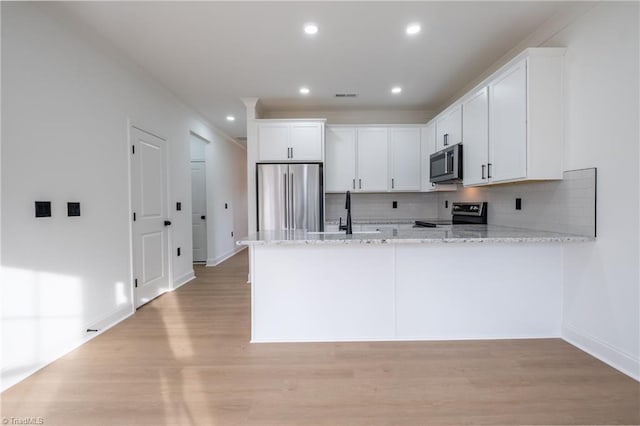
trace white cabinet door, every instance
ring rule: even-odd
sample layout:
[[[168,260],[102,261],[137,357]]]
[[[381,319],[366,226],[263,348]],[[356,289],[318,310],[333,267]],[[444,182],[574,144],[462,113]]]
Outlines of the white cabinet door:
[[[387,128],[359,128],[357,132],[357,170],[358,176],[357,189],[363,191],[375,192],[388,191],[388,132]]]
[[[258,157],[259,161],[285,161],[289,160],[289,147],[290,127],[288,123],[260,123],[258,126]]]
[[[355,128],[337,128],[327,127],[326,132],[325,161],[324,165],[325,177],[325,192],[344,192],[348,190],[354,190],[356,187],[356,132]]]
[[[487,183],[487,168],[489,149],[489,120],[488,97],[488,88],[485,87],[463,102],[464,117],[463,126],[463,136],[464,140],[463,151],[463,180],[465,186]]]
[[[322,123],[308,122],[310,123],[300,122],[301,123],[293,122],[290,128],[290,159],[297,161],[322,161]]]
[[[508,69],[494,80],[489,86],[490,100],[489,105],[490,127],[490,138],[491,142],[488,169],[488,177],[495,182],[525,178],[527,174],[526,166],[527,158],[527,124],[526,61],[522,61]]]
[[[390,177],[390,185],[392,191],[419,191],[421,187],[421,153],[420,128],[391,128],[389,131]]]
[[[435,150],[439,151],[443,149],[462,142],[462,107],[460,103],[451,107],[438,117],[436,119],[436,146]]]
[[[462,105],[458,104],[451,109],[448,115],[448,119],[447,126],[448,134],[445,142],[445,146],[451,146],[463,142],[462,133],[462,128],[463,116]]]
[[[441,114],[435,121],[435,130],[436,134],[435,141],[435,148],[434,153],[441,150],[446,147],[444,146],[446,135],[448,135],[448,114]]]
[[[421,139],[422,153],[421,157],[422,161],[421,182],[421,191],[426,192],[436,190],[436,184],[430,182],[430,155],[436,151],[436,125],[435,121],[431,121],[427,126],[421,129]]]

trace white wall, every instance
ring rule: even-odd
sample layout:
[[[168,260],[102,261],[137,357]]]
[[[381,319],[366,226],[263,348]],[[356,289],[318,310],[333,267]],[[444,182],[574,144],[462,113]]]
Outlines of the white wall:
[[[119,57],[73,24],[52,16],[47,8],[36,4],[2,2],[2,9],[2,304],[2,390],[10,386],[95,335],[86,332],[87,327],[105,329],[133,312],[131,276],[128,120],[157,133],[169,140],[171,239],[174,247],[185,247],[181,258],[171,249],[174,287],[192,277],[189,150],[189,135],[192,130],[200,134],[215,133],[203,120],[124,58]],[[34,219],[34,203],[37,199],[53,201],[53,218]],[[228,162],[238,165],[242,152],[227,142],[220,155],[229,157]],[[82,217],[66,217],[66,201],[82,202]],[[235,192],[244,185],[236,173],[223,184]],[[185,207],[180,213],[175,210],[175,201],[181,201]],[[242,210],[241,202],[234,206]]]
[[[640,375],[640,316],[638,226],[639,210],[638,205],[639,183],[638,147],[640,138],[638,129],[639,111],[639,6],[637,2],[620,3],[604,2],[589,11],[581,18],[549,40],[545,46],[567,46],[565,66],[566,107],[565,112],[565,142],[564,159],[567,170],[596,166],[598,171],[597,214],[598,241],[594,244],[565,247],[564,252],[564,337],[596,356],[638,379]]]

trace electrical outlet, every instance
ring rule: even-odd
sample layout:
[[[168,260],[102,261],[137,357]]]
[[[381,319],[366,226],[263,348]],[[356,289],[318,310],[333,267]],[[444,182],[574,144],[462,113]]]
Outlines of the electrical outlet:
[[[177,211],[181,211],[181,202],[177,202],[176,205],[176,209]]]
[[[515,209],[518,210],[522,210],[522,199],[520,198],[516,198],[515,201]]]
[[[392,208],[395,209],[398,207],[398,203],[397,201],[393,201],[392,204]]]

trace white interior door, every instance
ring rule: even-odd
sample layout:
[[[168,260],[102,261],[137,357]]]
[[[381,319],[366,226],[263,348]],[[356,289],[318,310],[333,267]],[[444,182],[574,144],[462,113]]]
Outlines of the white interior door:
[[[136,308],[144,304],[166,291],[170,289],[169,266],[169,248],[167,206],[167,144],[165,140],[131,126],[132,160],[132,194],[133,220],[133,266]]]
[[[207,258],[207,238],[206,215],[206,166],[204,162],[191,162],[192,204],[192,230],[193,252],[193,262],[206,262]]]

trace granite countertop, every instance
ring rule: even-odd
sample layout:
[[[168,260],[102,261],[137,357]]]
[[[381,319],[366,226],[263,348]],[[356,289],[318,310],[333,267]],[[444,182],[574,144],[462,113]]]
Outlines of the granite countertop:
[[[593,237],[561,233],[491,225],[456,225],[447,227],[429,228],[394,229],[364,232],[355,232],[351,235],[347,235],[343,232],[335,232],[317,233],[301,231],[265,231],[256,233],[237,242],[238,245],[284,245],[307,244],[368,244],[463,243],[536,243],[559,242],[583,242],[596,241]]]
[[[376,224],[414,224],[416,220],[428,222],[441,221],[441,219],[419,218],[415,219],[353,219],[351,224],[365,225]],[[335,225],[339,224],[339,220],[330,219],[325,221],[325,224],[330,224]],[[342,218],[342,223],[345,223],[346,218]]]

